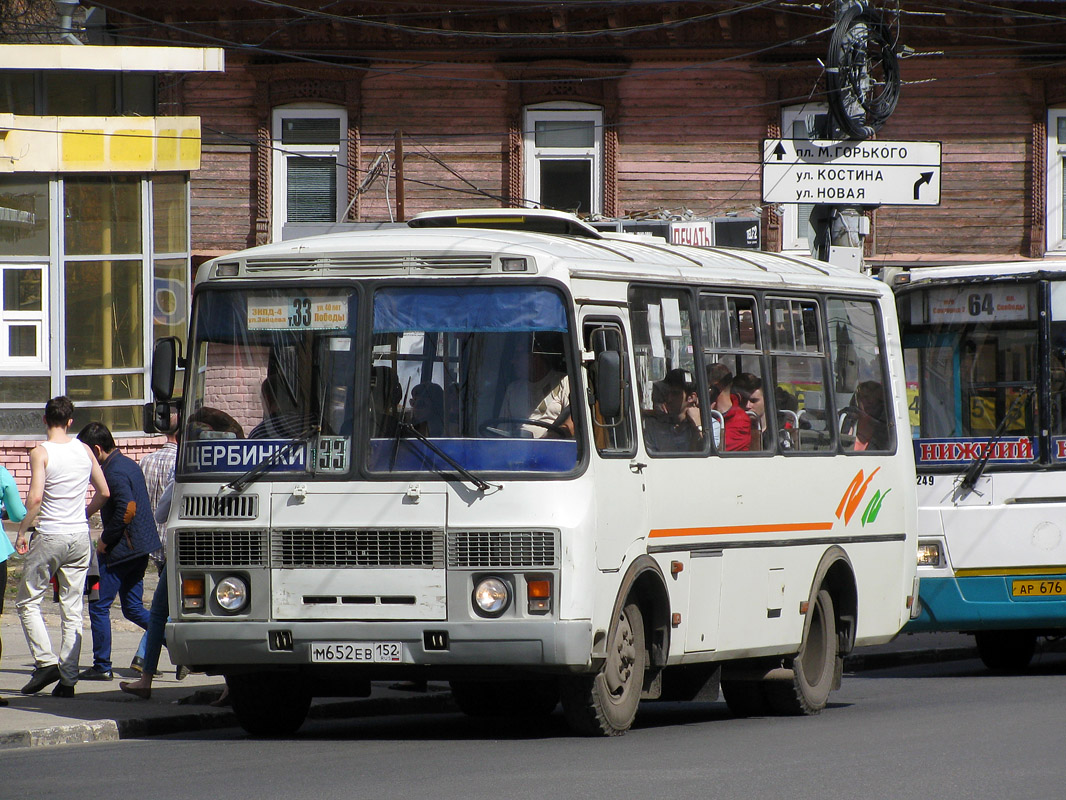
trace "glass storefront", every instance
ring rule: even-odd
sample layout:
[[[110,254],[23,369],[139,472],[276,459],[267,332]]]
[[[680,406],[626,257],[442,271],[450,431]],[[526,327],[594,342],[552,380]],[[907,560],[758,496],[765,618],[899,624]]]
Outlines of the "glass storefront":
[[[187,175],[170,173],[150,175],[58,176],[0,176],[0,436],[36,436],[41,433],[40,413],[48,397],[67,393],[77,405],[76,425],[100,419],[117,433],[135,433],[141,430],[141,407],[147,399],[151,344],[156,337],[177,336],[184,342],[190,292],[189,211]]]

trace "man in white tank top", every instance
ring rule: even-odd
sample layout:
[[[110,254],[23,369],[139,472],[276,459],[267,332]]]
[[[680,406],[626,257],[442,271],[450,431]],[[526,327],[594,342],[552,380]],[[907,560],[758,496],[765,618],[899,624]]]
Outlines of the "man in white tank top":
[[[61,396],[48,401],[45,407],[46,440],[30,452],[31,480],[26,502],[27,512],[20,525],[16,541],[16,550],[25,556],[24,568],[15,603],[35,666],[31,679],[21,690],[23,694],[35,694],[58,680],[52,695],[73,698],[81,649],[84,583],[91,553],[88,520],[110,496],[102,470],[88,447],[66,433],[73,421],[74,405],[67,397]],[[58,655],[54,652],[40,607],[54,573],[60,593],[61,639]],[[92,501],[86,507],[85,496],[90,481],[96,491]],[[28,539],[28,531],[36,520],[36,532]]]

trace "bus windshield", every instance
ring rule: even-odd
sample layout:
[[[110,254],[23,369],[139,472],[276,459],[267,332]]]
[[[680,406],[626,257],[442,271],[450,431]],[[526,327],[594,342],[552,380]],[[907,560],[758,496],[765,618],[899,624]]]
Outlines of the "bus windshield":
[[[232,473],[234,478],[260,466],[259,472],[343,474],[361,462],[372,473],[567,472],[576,468],[579,450],[569,413],[573,363],[563,296],[551,289],[527,286],[378,287],[371,296],[372,314],[358,321],[358,294],[349,287],[277,287],[210,290],[198,294],[188,365],[190,383],[185,402],[185,424],[181,468],[185,474]]]
[[[1040,423],[1041,393],[1037,391],[1040,375],[1040,286],[1036,281],[974,284],[944,284],[912,290],[901,297],[900,308],[911,422],[918,466],[964,466],[982,455],[986,444],[1000,431],[988,459],[988,466],[1031,463],[1041,458]]]
[[[565,309],[561,295],[547,287],[489,286],[455,287],[383,287],[374,292],[369,392],[371,436],[366,465],[371,472],[416,471],[450,471],[454,462],[471,471],[566,472],[576,467],[578,452],[571,415],[572,360]]]
[[[189,360],[191,383],[185,404],[185,428],[182,467],[187,473],[242,473],[271,459],[271,470],[286,472],[346,472],[350,464],[351,421],[347,414],[353,393],[357,307],[356,292],[346,288],[322,288],[309,292],[299,287],[211,291],[198,294]]]

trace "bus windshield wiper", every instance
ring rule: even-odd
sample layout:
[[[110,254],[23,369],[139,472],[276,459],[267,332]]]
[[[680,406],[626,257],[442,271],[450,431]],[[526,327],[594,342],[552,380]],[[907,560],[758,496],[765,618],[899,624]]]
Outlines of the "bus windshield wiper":
[[[295,447],[302,444],[307,444],[311,437],[320,431],[320,425],[314,423],[278,448],[268,457],[234,480],[224,485],[223,489],[230,489],[239,493],[249,484],[259,479],[266,471],[292,452]]]
[[[977,483],[988,463],[994,446],[1003,437],[1007,426],[1015,417],[1020,404],[1035,392],[1035,387],[1031,386],[1026,388],[1014,399],[985,446],[981,455],[972,461],[956,487],[955,501],[961,500],[974,491]]]
[[[400,431],[406,431],[412,435],[436,455],[444,461],[461,477],[482,492],[488,491],[492,486],[469,471],[423,434],[410,422],[403,420],[398,422],[397,437]]]

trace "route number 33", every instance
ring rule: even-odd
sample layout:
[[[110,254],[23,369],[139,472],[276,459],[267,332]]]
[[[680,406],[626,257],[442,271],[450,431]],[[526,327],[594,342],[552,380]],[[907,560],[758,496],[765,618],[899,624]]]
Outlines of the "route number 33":
[[[310,327],[311,323],[311,311],[312,303],[310,298],[304,297],[300,298],[292,298],[292,313],[287,321],[290,328]]]

